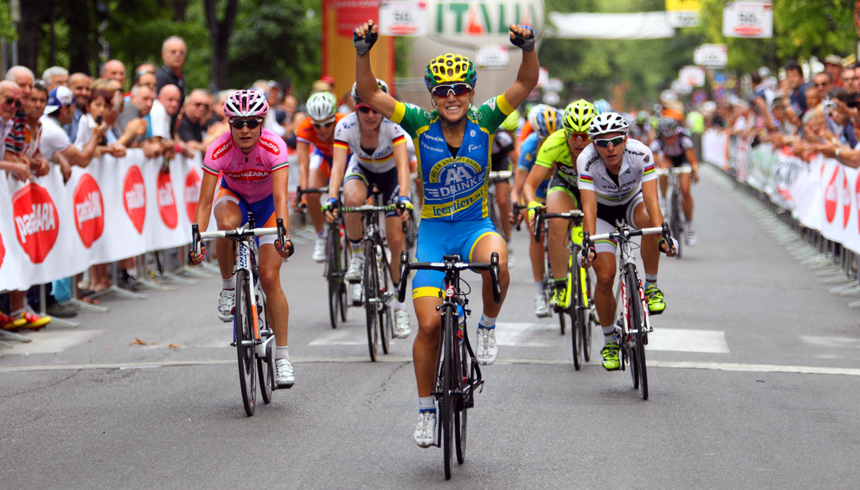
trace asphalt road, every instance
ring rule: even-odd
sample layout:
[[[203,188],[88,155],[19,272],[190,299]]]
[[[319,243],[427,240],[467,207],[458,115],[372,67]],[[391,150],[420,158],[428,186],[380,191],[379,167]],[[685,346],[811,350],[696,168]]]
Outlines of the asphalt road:
[[[518,258],[508,299],[499,320],[500,361],[485,370],[486,387],[469,414],[468,458],[445,482],[440,449],[418,449],[411,440],[417,405],[409,340],[392,341],[392,352],[376,364],[368,361],[362,310],[350,309],[348,324],[335,330],[329,327],[322,267],[310,260],[311,244],[300,242],[297,253],[282,270],[282,281],[291,305],[290,348],[298,377],[294,389],[275,392],[272,405],[259,405],[255,417],[246,417],[242,408],[229,326],[219,322],[215,313],[219,283],[214,277],[172,292],[148,291],[147,301],[106,298],[109,314],[80,314],[81,328],[51,327],[30,335],[34,342],[0,350],[0,488],[142,489],[267,487],[280,488],[644,488],[856,488],[855,462],[860,446],[860,420],[857,416],[860,336],[857,314],[846,307],[853,299],[831,295],[815,273],[798,262],[752,217],[745,200],[713,172],[707,172],[696,189],[698,246],[686,249],[683,260],[662,260],[659,280],[668,304],[666,314],[654,318],[649,357],[650,400],[642,401],[626,373],[604,371],[599,365],[599,332],[595,332],[595,359],[577,373],[571,364],[569,335],[561,337],[555,322],[534,318],[525,232],[513,239]],[[473,293],[475,313],[481,300]]]

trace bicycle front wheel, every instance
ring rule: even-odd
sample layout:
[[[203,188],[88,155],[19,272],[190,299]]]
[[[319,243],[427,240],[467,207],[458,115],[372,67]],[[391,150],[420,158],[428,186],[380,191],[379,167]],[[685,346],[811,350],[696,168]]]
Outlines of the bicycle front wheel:
[[[648,385],[645,354],[645,325],[643,313],[643,302],[640,298],[639,293],[639,280],[635,268],[632,264],[628,264],[626,277],[628,293],[630,327],[634,340],[634,345],[632,347],[632,360],[635,364],[635,369],[638,380],[638,387],[644,400],[648,400]]]
[[[256,393],[256,370],[254,364],[255,359],[254,350],[254,330],[252,314],[252,306],[248,273],[244,270],[237,271],[234,323],[235,338],[241,391],[244,408],[248,416],[253,416],[255,411]]]
[[[328,302],[331,328],[336,329],[338,321],[339,311],[341,304],[341,277],[339,264],[341,252],[338,233],[329,227],[329,233],[327,241],[326,268],[326,277],[328,285]]]
[[[467,416],[468,404],[464,393],[456,410],[454,420],[454,428],[456,444],[456,453],[458,464],[462,464],[465,459],[467,435]],[[468,395],[469,397],[473,396],[470,387],[472,381],[469,375],[470,371],[469,369],[471,360],[468,355],[468,351],[465,341],[458,340],[458,351],[459,355],[457,365],[459,369],[459,373],[455,377],[455,382],[462,380],[460,386],[464,389],[469,388]]]
[[[377,267],[374,246],[366,245],[364,272],[364,304],[366,315],[367,331],[369,351],[371,361],[377,361],[379,334],[379,313],[378,309],[379,303],[378,290],[379,292]]]
[[[682,231],[681,217],[683,212],[681,204],[681,199],[679,193],[673,190],[671,201],[671,211],[670,230],[673,237],[677,239],[678,243],[678,252],[676,257],[680,260],[682,252],[681,249],[683,240],[682,237]]]
[[[442,382],[440,410],[440,422],[442,426],[442,436],[443,454],[445,478],[450,480],[451,476],[452,452],[452,431],[454,419],[453,389],[455,385],[454,374],[455,368],[454,345],[456,341],[454,334],[457,328],[456,321],[456,316],[446,311],[442,321],[444,347],[442,363]]]
[[[382,346],[384,354],[388,354],[389,350],[390,340],[393,335],[393,310],[392,306],[388,300],[391,292],[391,273],[389,264],[385,254],[385,250],[380,247],[377,251],[378,271],[381,286],[379,296],[381,301],[379,311],[379,326]]]
[[[585,328],[586,314],[587,312],[583,305],[582,291],[580,285],[581,279],[579,267],[577,264],[568,276],[568,281],[572,286],[572,298],[571,315],[572,321],[571,332],[572,352],[573,362],[575,370],[580,370],[583,362],[583,333]]]
[[[586,269],[584,274],[585,278],[585,284],[584,293],[587,305],[585,330],[583,334],[584,344],[583,350],[585,362],[590,362],[591,358],[592,344],[592,333],[593,329],[599,326],[595,308],[592,298],[592,294],[591,277]]]
[[[339,285],[339,309],[342,322],[347,322],[348,295],[348,285],[344,278],[344,275],[348,269],[352,252],[347,239],[345,229],[343,237],[340,241],[339,268],[340,266]],[[343,227],[342,222],[338,227]]]

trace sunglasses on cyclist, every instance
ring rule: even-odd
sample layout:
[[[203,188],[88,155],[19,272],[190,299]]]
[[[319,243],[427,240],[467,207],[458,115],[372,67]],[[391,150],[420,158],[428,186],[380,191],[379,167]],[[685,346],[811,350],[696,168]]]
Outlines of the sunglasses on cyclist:
[[[377,113],[371,108],[366,106],[360,106],[356,108],[358,109],[357,110],[363,114],[373,113]]]
[[[619,136],[614,138],[608,139],[595,139],[593,140],[596,146],[603,148],[607,148],[610,145],[617,146],[624,142],[625,136]]]
[[[234,119],[230,120],[230,124],[233,128],[237,129],[241,129],[246,126],[250,129],[253,129],[259,126],[264,120],[260,118],[255,118],[253,119]]]
[[[315,123],[317,122],[312,123],[313,126],[318,129],[326,129],[335,124],[335,121],[328,121],[330,122],[322,123]]]
[[[566,136],[572,140],[585,141],[589,140],[590,137],[589,137],[588,133],[580,133],[576,132],[568,131]]]
[[[472,87],[470,85],[463,83],[456,83],[458,84],[444,85],[440,85],[435,87],[431,90],[431,94],[435,97],[442,98],[447,98],[451,93],[456,97],[462,96],[472,91]]]
[[[8,105],[12,105],[14,104],[16,108],[20,108],[22,105],[21,101],[16,99],[10,98],[7,97],[5,100],[5,104]]]

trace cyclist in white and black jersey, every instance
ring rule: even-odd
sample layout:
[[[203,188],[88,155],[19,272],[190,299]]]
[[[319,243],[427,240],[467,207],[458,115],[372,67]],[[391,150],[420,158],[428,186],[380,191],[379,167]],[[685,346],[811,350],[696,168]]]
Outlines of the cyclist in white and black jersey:
[[[688,166],[692,167],[692,174],[679,174],[679,181],[686,224],[685,228],[687,245],[693,246],[698,242],[693,226],[693,212],[694,204],[691,192],[691,180],[698,183],[698,171],[699,163],[696,157],[692,138],[684,132],[680,125],[676,120],[669,118],[660,118],[657,129],[657,137],[651,144],[651,149],[655,156],[659,168],[666,168]],[[665,200],[666,193],[668,188],[668,180],[666,176],[660,176],[659,180],[661,201]]]
[[[349,207],[363,206],[374,184],[383,195],[382,205],[404,203],[411,214],[412,205],[409,195],[409,182],[410,172],[406,133],[400,126],[382,117],[360,99],[354,84],[352,91],[356,111],[342,118],[337,124],[334,135],[332,172],[329,184],[329,200],[322,208],[328,221],[333,220],[338,207],[338,192],[342,181],[344,204]],[[364,266],[363,234],[361,216],[357,213],[349,213],[345,216],[347,236],[353,252],[353,257],[344,278],[351,283],[360,283]],[[385,228],[387,241],[391,254],[391,269],[395,283],[399,281],[400,254],[406,244],[400,221],[408,219],[408,212],[399,217],[396,211],[386,212]],[[404,302],[396,302],[394,337],[407,338],[411,332],[408,313]],[[383,80],[377,80],[380,89],[388,94],[388,86]],[[346,159],[352,153],[348,167]]]
[[[510,133],[500,126],[493,139],[491,154],[491,170],[495,172],[510,171],[512,166],[511,162],[518,158],[515,148],[514,140]],[[510,246],[511,230],[511,223],[507,218],[511,213],[510,196],[511,186],[509,177],[492,179],[492,183],[495,187],[495,198],[499,213],[502,230],[498,230],[505,241],[509,243],[508,265],[512,268],[514,260]]]
[[[640,141],[628,138],[629,125],[624,117],[614,112],[599,114],[591,123],[589,132],[592,142],[577,158],[577,168],[579,176],[579,188],[584,216],[583,228],[591,235],[613,232],[624,223],[636,229],[662,226],[663,216],[659,208],[654,160],[651,150]],[[584,266],[593,266],[597,277],[594,293],[594,300],[606,344],[602,352],[604,367],[608,370],[619,370],[618,341],[615,337],[614,325],[616,305],[613,286],[617,266],[615,254],[617,245],[609,240],[599,240],[579,257]],[[662,313],[666,307],[661,290],[656,286],[660,251],[673,256],[678,248],[666,243],[655,235],[642,236],[641,254],[646,277],[646,292],[650,314],[655,315]]]

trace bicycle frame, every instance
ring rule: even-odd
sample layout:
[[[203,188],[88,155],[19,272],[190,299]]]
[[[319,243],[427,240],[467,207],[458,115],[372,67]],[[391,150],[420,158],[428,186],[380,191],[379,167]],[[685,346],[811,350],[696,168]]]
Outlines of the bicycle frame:
[[[616,333],[621,343],[622,348],[631,348],[638,330],[630,328],[629,307],[631,299],[631,292],[627,290],[627,279],[631,265],[635,270],[635,261],[629,233],[633,230],[626,226],[619,229],[617,239],[619,243],[621,257],[619,261],[619,280],[616,289],[616,305],[621,305],[623,321],[621,326],[616,324]],[[647,301],[645,297],[642,281],[637,279],[638,289],[636,293],[642,305],[643,319],[646,334],[653,331],[650,322],[650,318]],[[662,228],[649,228],[642,230],[642,234],[652,234],[645,232],[662,233]]]

